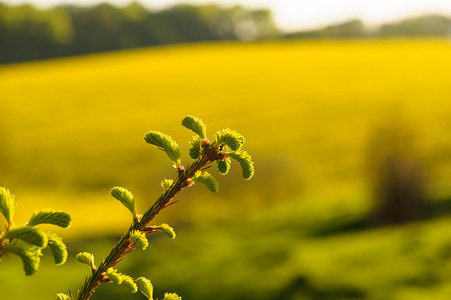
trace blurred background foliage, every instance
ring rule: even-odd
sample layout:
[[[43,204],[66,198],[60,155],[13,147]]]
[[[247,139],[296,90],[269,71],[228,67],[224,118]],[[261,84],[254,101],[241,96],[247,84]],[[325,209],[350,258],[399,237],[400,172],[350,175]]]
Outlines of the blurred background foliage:
[[[164,44],[222,40],[248,40],[271,37],[277,33],[269,9],[252,10],[239,6],[224,8],[215,4],[200,6],[181,4],[165,9],[156,11],[149,11],[136,1],[126,6],[121,8],[105,3],[90,7],[67,5],[44,10],[36,8],[29,4],[10,6],[0,3],[0,63],[14,62],[83,54]]]
[[[227,126],[245,135],[247,149],[255,161],[256,172],[251,181],[242,181],[239,166],[233,163],[230,175],[223,177],[213,171],[221,186],[215,195],[199,185],[180,194],[181,202],[165,210],[155,223],[169,222],[178,234],[175,241],[152,235],[149,251],[131,254],[118,268],[122,272],[151,279],[160,298],[164,292],[175,292],[187,299],[449,299],[451,295],[451,196],[450,171],[451,167],[450,42],[445,36],[449,31],[449,18],[439,16],[416,17],[370,29],[359,19],[310,31],[285,33],[274,27],[269,11],[232,7],[179,5],[159,11],[148,11],[136,2],[121,8],[106,4],[89,7],[64,6],[43,10],[27,5],[14,6],[0,5],[0,58],[4,64],[0,66],[0,183],[17,196],[19,221],[25,222],[35,209],[50,207],[67,211],[74,217],[71,229],[59,232],[67,240],[70,253],[67,265],[57,267],[45,261],[35,276],[25,278],[19,261],[7,256],[0,264],[1,299],[50,299],[58,292],[79,288],[89,270],[76,262],[75,255],[81,251],[93,252],[100,261],[129,224],[129,213],[107,193],[117,184],[132,191],[142,212],[161,194],[160,181],[176,174],[165,154],[145,144],[143,135],[150,130],[159,130],[176,138],[182,150],[182,163],[187,164],[190,133],[179,124],[188,113],[204,119],[208,136]],[[92,299],[138,299],[120,286],[101,286]],[[47,61],[43,58],[71,56]],[[106,51],[139,47],[124,51]],[[39,59],[43,61],[11,63]]]
[[[369,26],[359,19],[351,20],[317,29],[291,32],[284,32],[276,27],[270,9],[250,9],[239,5],[228,7],[215,4],[203,5],[180,4],[160,10],[150,10],[136,1],[119,8],[107,2],[91,6],[62,5],[47,9],[36,8],[30,4],[23,4],[14,6],[0,3],[0,63],[6,63],[69,56],[108,51],[167,44],[225,40],[245,40],[243,41],[281,38],[354,38],[416,36],[449,36],[451,26],[451,19],[445,15],[431,14],[413,17],[376,26]]]

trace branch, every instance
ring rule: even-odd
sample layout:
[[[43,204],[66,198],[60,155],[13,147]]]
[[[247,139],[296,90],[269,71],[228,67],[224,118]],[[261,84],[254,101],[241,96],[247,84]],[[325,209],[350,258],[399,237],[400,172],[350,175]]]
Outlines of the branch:
[[[73,295],[58,294],[59,299],[65,299],[88,300],[102,282],[125,282],[132,292],[136,292],[139,288],[144,295],[151,295],[151,283],[143,277],[135,283],[130,276],[118,273],[113,268],[128,254],[138,248],[144,249],[148,246],[147,235],[158,230],[162,230],[172,238],[176,237],[174,231],[166,224],[158,226],[148,226],[162,210],[178,201],[173,201],[175,196],[185,188],[190,187],[196,182],[205,184],[207,188],[214,192],[218,190],[217,181],[205,170],[211,167],[213,162],[217,162],[218,171],[222,174],[226,174],[230,166],[229,156],[239,162],[243,171],[244,179],[250,179],[253,174],[253,164],[249,155],[240,149],[244,143],[244,137],[238,133],[229,129],[218,131],[214,142],[210,143],[206,138],[206,125],[199,119],[188,115],[181,124],[197,134],[194,138],[189,153],[194,162],[185,168],[181,163],[178,145],[170,136],[156,131],[148,132],[145,137],[146,142],[156,146],[167,154],[177,171],[177,176],[175,180],[163,180],[162,185],[164,191],[151,207],[141,217],[136,214],[135,205],[135,200],[132,194],[124,188],[116,187],[112,189],[111,195],[122,203],[133,215],[133,221],[128,230],[115,245],[107,257],[96,267],[93,262],[94,256],[88,253],[92,274],[88,276],[81,288]]]
[[[117,265],[123,258],[127,254],[136,249],[132,247],[133,242],[129,241],[130,232],[136,230],[145,231],[149,224],[159,213],[163,209],[169,205],[171,200],[182,190],[186,187],[193,186],[190,180],[196,172],[210,166],[212,162],[221,158],[218,148],[205,143],[204,150],[204,155],[198,159],[184,171],[184,167],[179,167],[178,175],[174,185],[162,194],[146,212],[139,222],[133,222],[128,230],[115,245],[110,253],[94,272],[85,282],[79,291],[76,299],[81,300],[85,300],[89,299],[96,289],[104,279],[107,270]]]

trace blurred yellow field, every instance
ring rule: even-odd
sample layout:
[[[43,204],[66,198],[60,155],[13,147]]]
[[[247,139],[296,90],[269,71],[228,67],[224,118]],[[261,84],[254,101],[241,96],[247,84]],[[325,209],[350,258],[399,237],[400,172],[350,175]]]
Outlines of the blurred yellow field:
[[[277,42],[201,44],[151,48],[29,63],[0,66],[0,162],[2,166],[0,181],[17,195],[18,202],[33,203],[33,194],[41,201],[46,198],[46,190],[70,192],[69,205],[76,199],[79,192],[101,194],[109,201],[108,190],[115,185],[123,185],[150,202],[159,192],[159,180],[172,174],[169,161],[163,154],[143,143],[143,135],[150,130],[159,130],[169,134],[180,143],[185,159],[191,134],[179,124],[184,116],[190,114],[200,117],[207,123],[209,136],[223,127],[232,127],[247,137],[246,149],[252,154],[256,164],[256,175],[250,183],[246,182],[248,195],[254,193],[254,202],[265,202],[268,191],[280,189],[273,197],[290,195],[289,186],[283,186],[281,176],[289,174],[289,184],[303,190],[305,195],[340,198],[367,191],[366,154],[375,131],[400,122],[415,138],[415,150],[427,166],[433,183],[440,187],[449,186],[451,162],[451,106],[450,61],[451,41],[444,39],[413,39],[408,40],[290,41]],[[47,200],[56,209],[59,201]],[[226,199],[229,195],[220,193],[218,197]],[[82,217],[88,212],[76,209]]]
[[[419,161],[428,176],[428,200],[436,200],[432,195],[450,196],[451,144],[451,100],[450,69],[451,41],[444,39],[406,39],[402,40],[355,40],[196,44],[153,48],[37,62],[0,66],[0,185],[10,188],[18,203],[16,220],[25,223],[35,209],[49,207],[69,212],[73,218],[72,227],[58,232],[70,243],[68,263],[56,270],[45,254],[42,268],[30,279],[23,276],[19,260],[4,259],[5,272],[0,272],[1,281],[8,287],[5,296],[48,298],[68,288],[77,288],[88,272],[87,267],[76,263],[75,254],[80,251],[93,251],[99,261],[116,241],[99,235],[118,236],[129,226],[130,214],[107,193],[115,185],[123,186],[134,192],[140,211],[148,207],[161,192],[160,180],[175,174],[165,154],[144,142],[143,137],[148,130],[158,130],[169,134],[178,141],[182,150],[182,162],[186,164],[191,133],[180,125],[182,118],[189,114],[202,118],[208,126],[207,134],[213,139],[215,131],[229,126],[246,136],[245,148],[254,157],[256,172],[251,181],[241,180],[238,166],[233,164],[230,176],[215,175],[220,183],[220,191],[213,195],[203,187],[180,193],[181,202],[162,213],[161,220],[174,226],[179,238],[172,240],[151,236],[151,253],[139,251],[122,265],[124,273],[149,275],[161,295],[165,291],[176,291],[188,299],[333,299],[450,299],[450,220],[439,211],[434,219],[399,226],[376,228],[368,226],[371,208],[371,164],[386,147],[398,147]],[[96,291],[96,297],[128,299],[125,289],[115,288]],[[380,132],[398,133],[398,139],[380,139]],[[57,272],[59,280],[47,280]]]

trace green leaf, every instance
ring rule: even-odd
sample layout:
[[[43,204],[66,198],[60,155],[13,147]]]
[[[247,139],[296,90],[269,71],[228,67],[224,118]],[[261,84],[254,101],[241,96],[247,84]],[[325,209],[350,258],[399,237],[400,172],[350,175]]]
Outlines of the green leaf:
[[[163,179],[165,180],[161,181],[161,187],[165,190],[169,189],[172,185],[173,184],[173,180],[171,179]]]
[[[163,300],[182,300],[182,298],[175,293],[165,293],[164,296]]]
[[[129,276],[118,272],[114,269],[113,268],[109,268],[106,272],[106,276],[110,279],[115,283],[119,285],[124,284],[132,293],[136,293],[138,290],[138,288],[133,279]]]
[[[205,171],[201,172],[200,170],[195,173],[195,175],[190,179],[195,182],[199,182],[205,184],[208,189],[213,192],[217,192],[219,188],[219,186],[216,180],[212,175]]]
[[[4,234],[3,239],[20,239],[28,243],[44,248],[47,246],[48,240],[47,236],[44,232],[37,228],[33,227],[27,227],[12,227]]]
[[[3,187],[0,187],[0,211],[6,219],[10,225],[13,221],[16,205],[14,198],[16,198],[11,194],[9,190]]]
[[[174,164],[178,166],[181,164],[180,157],[180,152],[178,144],[169,136],[160,132],[156,131],[149,131],[145,136],[145,141],[150,144],[157,146],[161,150],[165,152]]]
[[[122,284],[123,284],[129,289],[131,293],[136,293],[138,290],[138,288],[136,284],[132,278],[130,276],[126,275],[123,274],[122,276],[123,280]]]
[[[64,212],[57,211],[50,209],[47,209],[43,210],[35,211],[33,215],[28,223],[28,226],[35,226],[39,224],[50,224],[65,228],[69,227],[71,223],[71,219],[70,215]]]
[[[149,243],[146,236],[143,232],[136,230],[130,232],[129,240],[136,243],[136,244],[140,249],[144,250],[148,247]]]
[[[120,285],[123,281],[123,274],[119,273],[114,269],[113,268],[109,268],[106,273],[106,274],[113,282],[114,283]]]
[[[182,125],[196,133],[202,139],[206,139],[206,126],[201,119],[191,116],[186,116],[182,121]]]
[[[69,300],[73,299],[69,296],[63,293],[59,293],[58,295],[57,293],[57,298],[55,299],[60,300]]]
[[[192,159],[196,159],[199,158],[201,152],[201,148],[202,140],[197,136],[193,137],[193,142],[190,142],[191,147],[189,150],[189,154]]]
[[[215,142],[218,146],[227,145],[230,149],[234,151],[238,151],[243,145],[245,141],[244,137],[242,135],[235,131],[231,129],[227,128],[219,131],[216,134],[216,142]]]
[[[135,282],[137,285],[140,292],[144,295],[150,300],[153,299],[153,287],[151,283],[147,278],[143,277],[140,277],[136,279]]]
[[[134,197],[132,193],[126,189],[122,187],[113,187],[110,192],[110,195],[117,199],[118,200],[131,212],[134,217],[136,213],[135,208],[135,201]]]
[[[248,180],[254,175],[254,165],[250,155],[245,151],[240,151],[238,152],[233,152],[227,153],[227,156],[232,158],[236,160],[240,163],[242,170],[242,174],[245,179]]]
[[[19,241],[16,243],[8,245],[3,248],[6,252],[14,254],[19,256],[22,260],[25,273],[28,276],[34,274],[38,270],[40,261],[40,256],[42,256],[40,248],[25,242]]]
[[[63,243],[62,238],[57,235],[53,233],[49,233],[47,234],[48,240],[48,247],[51,249],[54,260],[57,265],[61,265],[65,263],[67,259],[68,255],[67,248],[65,244]]]
[[[169,238],[174,239],[176,236],[176,234],[173,228],[167,224],[165,223],[162,224],[158,226],[155,226],[154,229],[164,232]]]
[[[63,293],[58,293],[57,296],[56,300],[71,300],[73,299],[69,296]]]
[[[96,268],[94,262],[94,255],[90,253],[86,252],[81,252],[76,255],[78,262],[83,263],[89,265],[91,269],[95,269]]]
[[[223,160],[217,160],[216,162],[217,168],[219,172],[221,175],[225,175],[229,172],[231,164],[231,160],[229,159],[225,159]]]

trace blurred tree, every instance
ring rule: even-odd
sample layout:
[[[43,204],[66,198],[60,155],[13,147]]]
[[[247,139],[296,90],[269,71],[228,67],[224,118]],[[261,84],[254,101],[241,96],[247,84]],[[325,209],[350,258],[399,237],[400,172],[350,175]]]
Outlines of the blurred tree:
[[[241,40],[252,40],[260,38],[267,36],[273,36],[277,31],[272,21],[271,14],[269,11],[263,10],[250,11],[239,6],[237,6],[231,9],[232,16],[232,20],[234,25],[234,29],[236,37]]]
[[[127,6],[123,8],[123,11],[128,19],[133,20],[138,22],[143,21],[148,12],[140,3],[136,2],[132,2]]]
[[[357,20],[351,20],[340,24],[328,26],[323,29],[319,31],[320,36],[327,37],[341,38],[356,37],[361,37],[366,34],[366,30],[364,25],[361,20],[355,19]]]
[[[373,220],[376,225],[381,225],[397,223],[403,223],[418,220],[425,217],[426,187],[427,184],[425,167],[422,165],[418,156],[415,152],[415,145],[412,132],[399,124],[388,125],[375,133],[371,138],[368,156],[370,178],[374,193],[375,205],[373,213]]]
[[[360,20],[352,20],[342,23],[328,26],[315,30],[311,30],[288,33],[283,36],[286,38],[345,38],[354,37],[377,36],[385,37],[390,36],[422,36],[426,35],[445,36],[451,35],[451,19],[445,16],[439,15],[425,15],[406,19],[398,22],[383,24],[378,28],[371,30],[365,27],[364,23]]]
[[[212,32],[208,23],[209,20],[203,15],[200,8],[190,5],[181,4],[162,11],[158,15],[160,20],[165,23],[168,29],[172,31],[172,35],[180,42],[211,40],[218,39]]]
[[[56,8],[45,11],[37,9],[28,4],[12,7],[0,4],[0,62],[20,61],[47,58],[61,55],[63,50],[63,46],[71,43],[74,34],[71,25],[71,21],[65,10],[60,8]]]
[[[303,31],[291,33],[285,35],[286,38],[340,38],[363,37],[368,35],[368,31],[362,21],[358,19],[347,21],[346,22],[334,25],[330,25],[325,27],[321,29],[315,30]]]
[[[451,19],[444,16],[438,15],[424,15],[426,16],[415,17],[406,19],[396,23],[382,25],[379,30],[379,34],[382,36],[406,36],[429,35],[451,35]]]
[[[39,10],[30,5],[8,6],[0,3],[0,63],[49,58],[61,56],[74,55],[162,44],[184,42],[209,41],[223,39],[239,39],[248,40],[262,38],[277,33],[268,10],[248,10],[242,7],[222,8],[216,5],[197,6],[181,4],[157,12],[149,11],[136,1],[122,8],[118,8],[107,3],[102,3],[92,7],[68,6],[62,6],[47,10]]]
[[[121,28],[126,20],[125,14],[119,9],[107,3],[103,3],[92,8],[70,7],[69,9],[73,22],[73,26],[76,33],[76,38],[70,47],[69,54],[81,54],[119,49],[121,44]]]

